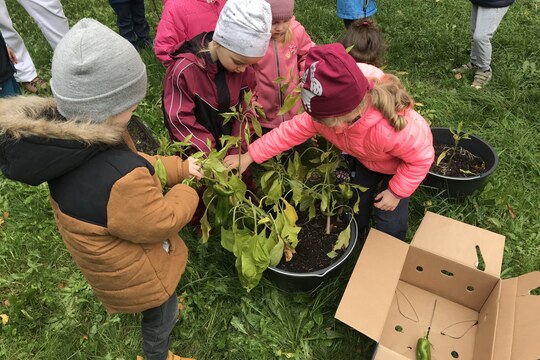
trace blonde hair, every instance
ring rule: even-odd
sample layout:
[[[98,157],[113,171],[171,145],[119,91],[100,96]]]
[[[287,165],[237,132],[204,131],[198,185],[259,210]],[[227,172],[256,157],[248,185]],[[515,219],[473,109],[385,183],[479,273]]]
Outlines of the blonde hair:
[[[291,25],[290,27],[290,23],[289,21],[289,26],[284,36],[282,44],[284,45],[289,43],[293,38],[293,33]]]
[[[414,103],[413,99],[399,79],[395,76],[390,74],[385,74],[379,79],[375,80],[373,89],[370,91],[371,97],[371,105],[378,110],[396,131],[400,131],[407,125],[407,121],[404,117],[404,111],[408,108],[412,107]]]

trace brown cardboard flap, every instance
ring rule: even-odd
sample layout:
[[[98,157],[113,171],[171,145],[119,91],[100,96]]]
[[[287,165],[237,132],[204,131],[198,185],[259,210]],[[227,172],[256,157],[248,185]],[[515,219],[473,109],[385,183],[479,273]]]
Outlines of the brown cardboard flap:
[[[466,266],[443,257],[426,251],[422,249],[410,246],[407,257],[400,279],[420,288],[477,311],[479,311],[497,283],[499,282],[499,278]]]
[[[516,277],[511,279],[503,280],[500,281],[500,292],[498,302],[499,302],[496,327],[495,339],[493,345],[493,355],[495,360],[507,360],[511,359],[512,346],[514,334],[515,314],[515,305],[518,281]],[[478,351],[482,351],[482,349],[478,349]]]
[[[372,360],[408,360],[408,358],[389,349],[379,344],[372,358]]]
[[[476,245],[480,249],[485,265],[485,272],[498,277],[500,274],[504,249],[504,236],[499,234],[451,219],[431,212],[427,212],[414,236],[411,246],[423,249],[472,268],[477,268],[478,260],[476,249]]]
[[[478,330],[475,343],[473,359],[478,360],[492,360],[496,358],[494,353],[496,329],[497,325],[499,310],[499,302],[501,290],[501,282],[499,281],[489,296],[481,310],[478,317]],[[505,355],[508,360],[511,353],[506,353]],[[510,339],[504,341],[505,344],[511,342],[511,338]]]
[[[540,286],[540,271],[536,271],[521,276],[517,278],[517,287],[514,330],[511,360],[517,360],[528,359],[535,360],[540,359],[540,295],[531,295],[530,291]]]
[[[335,317],[374,340],[379,341],[394,294],[407,253],[409,245],[389,235],[375,229],[371,229],[339,305]]]

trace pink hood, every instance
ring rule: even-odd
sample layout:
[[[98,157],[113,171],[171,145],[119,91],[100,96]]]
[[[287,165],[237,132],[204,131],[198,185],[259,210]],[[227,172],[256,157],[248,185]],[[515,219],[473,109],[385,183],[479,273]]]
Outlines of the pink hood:
[[[172,63],[171,53],[178,49],[188,40],[203,32],[214,31],[218,17],[225,3],[225,0],[215,0],[211,3],[206,0],[167,0],[164,4],[162,16],[157,28],[154,46],[154,51],[158,59],[167,67]]]
[[[313,121],[307,113],[296,116],[289,121],[283,123],[277,128],[253,143],[249,148],[249,153],[255,162],[260,163],[294,146],[302,143],[311,137],[318,133],[335,145],[341,150],[355,157],[370,170],[386,174],[394,174],[389,183],[390,190],[399,197],[409,197],[416,189],[427,174],[434,159],[434,152],[430,127],[420,114],[411,109],[406,110],[405,117],[408,123],[406,127],[397,133],[377,109],[369,108],[363,117],[348,127],[338,129],[328,127]]]
[[[287,113],[282,116],[277,115],[287,95],[297,86],[304,68],[305,57],[309,49],[315,45],[301,24],[293,17],[290,23],[293,34],[292,40],[283,46],[279,45],[275,40],[271,39],[266,54],[260,61],[253,65],[256,75],[258,94],[259,95],[258,102],[262,105],[266,115],[266,120],[262,119],[260,121],[262,126],[268,128],[275,128],[282,122],[291,118],[298,113],[298,109],[301,102],[299,100],[296,106]],[[279,84],[274,81],[279,77],[283,78],[282,84],[290,82],[284,95],[281,93]]]

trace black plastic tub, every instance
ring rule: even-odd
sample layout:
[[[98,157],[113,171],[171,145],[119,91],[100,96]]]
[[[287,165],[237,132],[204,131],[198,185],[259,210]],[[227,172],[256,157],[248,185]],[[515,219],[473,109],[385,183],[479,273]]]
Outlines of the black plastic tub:
[[[308,292],[315,289],[324,282],[340,273],[345,263],[355,248],[358,241],[358,232],[356,222],[353,217],[350,225],[351,235],[348,247],[342,255],[337,261],[325,268],[316,271],[304,273],[292,272],[270,266],[265,272],[265,276],[271,280],[281,289],[290,292]]]
[[[470,139],[461,139],[458,145],[483,159],[486,164],[486,171],[478,176],[470,177],[454,177],[437,174],[430,171],[423,182],[424,185],[430,187],[445,191],[446,195],[451,198],[463,198],[471,194],[483,186],[488,176],[494,172],[498,164],[498,157],[494,149],[486,142],[482,139],[474,135],[470,135]],[[440,127],[431,128],[434,144],[441,144],[453,146],[454,142],[453,136],[448,128]]]

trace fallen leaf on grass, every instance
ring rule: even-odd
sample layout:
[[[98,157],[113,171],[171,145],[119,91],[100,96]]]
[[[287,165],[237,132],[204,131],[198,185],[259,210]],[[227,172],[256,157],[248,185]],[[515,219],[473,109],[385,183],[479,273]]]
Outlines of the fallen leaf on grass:
[[[90,338],[86,335],[83,335],[82,338],[85,342],[86,341]]]
[[[9,321],[9,316],[6,314],[0,314],[1,323],[3,326],[7,325],[7,324]]]
[[[511,204],[507,203],[507,208],[512,219],[515,219],[516,217],[515,212],[514,214],[513,206],[512,208]]]
[[[5,222],[3,218],[0,218],[0,226]]]
[[[463,77],[461,73],[458,73],[454,74],[455,79],[458,80],[462,79],[462,77]]]
[[[7,299],[3,301],[3,304],[8,307],[11,305],[10,301]]]
[[[3,211],[3,218],[6,219],[9,217],[9,212],[5,211],[4,213]]]

